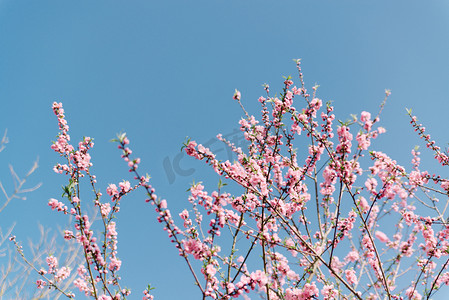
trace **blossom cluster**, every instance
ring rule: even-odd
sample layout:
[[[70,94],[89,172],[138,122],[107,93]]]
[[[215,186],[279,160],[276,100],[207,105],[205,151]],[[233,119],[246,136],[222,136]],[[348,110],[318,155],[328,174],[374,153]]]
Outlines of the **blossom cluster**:
[[[255,290],[268,299],[361,299],[419,299],[432,295],[444,284],[449,284],[449,274],[446,270],[449,250],[446,209],[428,192],[433,191],[447,197],[449,181],[420,169],[420,152],[412,151],[413,170],[409,171],[383,152],[373,150],[373,140],[387,131],[377,124],[380,120],[380,114],[391,92],[387,91],[379,113],[374,117],[364,110],[360,116],[336,126],[333,106],[316,97],[316,86],[310,94],[305,87],[300,62],[297,61],[300,86],[295,86],[291,76],[285,79],[283,92],[278,96],[270,96],[268,84],[265,86],[266,96],[258,98],[261,105],[261,121],[246,112],[242,104],[242,94],[236,90],[233,99],[240,104],[246,117],[239,122],[242,133],[248,144],[247,151],[236,147],[220,135],[216,136],[238,156],[236,162],[222,161],[209,149],[189,139],[184,146],[185,153],[211,166],[220,178],[219,189],[209,194],[202,182],[191,185],[188,200],[192,208],[178,213],[183,225],[178,227],[165,201],[156,199],[154,187],[146,186],[150,198],[146,200],[156,206],[157,217],[189,267],[202,295],[214,299],[236,298]],[[412,115],[411,123],[430,149],[435,152],[435,158],[445,166],[447,158]],[[242,191],[234,195],[224,191],[221,179],[227,184],[233,184]],[[428,214],[419,215],[417,205],[428,208]],[[199,272],[194,269],[192,260],[200,261],[202,265]],[[298,110],[294,104],[298,98],[306,105]],[[298,151],[294,145],[303,145],[308,141],[305,151]],[[387,217],[395,226],[379,221]],[[433,181],[438,187],[428,186]],[[134,169],[135,178],[141,178]]]
[[[70,144],[69,126],[65,118],[64,111],[61,103],[54,102],[53,110],[58,119],[59,133],[56,142],[50,147],[66,160],[64,164],[59,163],[53,168],[56,173],[68,176],[68,185],[64,187],[63,197],[67,198],[67,204],[57,199],[51,198],[48,203],[51,209],[74,217],[75,221],[72,230],[64,230],[64,238],[68,240],[75,239],[82,247],[85,264],[79,265],[77,269],[77,276],[73,283],[74,287],[87,296],[97,299],[108,300],[125,299],[132,292],[128,289],[121,287],[119,272],[122,262],[118,255],[118,235],[115,218],[120,209],[120,204],[123,197],[141,185],[145,180],[132,187],[128,180],[117,184],[109,184],[106,191],[110,199],[106,201],[101,201],[102,193],[96,189],[96,177],[91,172],[92,163],[90,154],[87,152],[95,145],[90,137],[86,137],[75,147]],[[69,277],[71,270],[66,266],[58,267],[58,262],[56,257],[50,255],[46,258],[48,270],[42,268],[37,272],[43,277],[36,282],[38,288],[47,287],[57,289],[70,299],[76,297],[73,292],[62,290],[60,283]],[[94,206],[99,210],[103,231],[100,235],[96,234],[94,217],[90,217],[85,213],[88,204],[80,198],[80,184],[83,177],[87,177],[94,193]],[[129,161],[130,171],[137,169],[140,159]],[[132,151],[128,148],[123,147],[125,161]],[[143,299],[152,299],[151,295],[145,290]],[[125,139],[121,141],[123,146],[129,142]]]
[[[139,174],[140,158],[133,158],[127,134],[119,134],[115,140],[135,182],[124,181],[107,186],[108,201],[101,200],[102,195],[96,188],[96,178],[91,172],[92,162],[88,150],[93,147],[93,140],[87,136],[75,147],[70,144],[69,130],[62,105],[55,102],[52,107],[57,117],[60,133],[51,148],[66,160],[54,168],[55,172],[68,176],[68,185],[64,187],[65,202],[52,198],[47,204],[55,211],[74,216],[74,227],[64,232],[65,239],[75,239],[82,247],[86,263],[77,268],[78,276],[74,282],[79,291],[96,299],[126,299],[131,290],[120,287],[119,273],[122,264],[117,247],[118,235],[116,217],[123,197],[135,189],[144,189],[147,196],[145,200],[155,209],[157,219],[189,268],[203,299],[231,299],[257,293],[265,299],[275,300],[280,299],[428,299],[444,285],[449,285],[449,228],[447,212],[449,180],[421,169],[421,153],[412,149],[410,172],[387,154],[374,149],[374,140],[387,131],[379,124],[381,112],[390,94],[387,90],[377,116],[365,111],[350,120],[337,124],[333,106],[317,97],[317,85],[309,92],[305,86],[300,61],[297,59],[298,85],[289,77],[285,78],[283,90],[279,95],[271,95],[269,85],[263,86],[266,94],[258,99],[261,106],[261,120],[246,111],[242,103],[242,94],[236,89],[233,98],[242,108],[245,116],[238,122],[248,149],[237,147],[221,135],[216,136],[238,157],[235,161],[221,160],[209,148],[188,139],[183,148],[187,155],[203,162],[214,170],[219,180],[218,189],[208,192],[208,181],[191,184],[187,201],[189,208],[174,214],[169,208],[170,201],[158,197],[147,176]],[[42,277],[37,283],[38,287],[59,288],[59,284],[69,276],[71,269],[59,266],[56,259],[49,255],[46,268],[38,270]],[[79,195],[80,179],[87,177],[94,192],[94,205],[99,211],[103,231],[102,235],[95,234],[94,219],[85,213],[87,204]],[[412,126],[443,167],[449,164],[448,157],[409,111]],[[143,299],[153,299],[149,285],[143,292]],[[71,299],[75,295],[68,291],[64,294]]]

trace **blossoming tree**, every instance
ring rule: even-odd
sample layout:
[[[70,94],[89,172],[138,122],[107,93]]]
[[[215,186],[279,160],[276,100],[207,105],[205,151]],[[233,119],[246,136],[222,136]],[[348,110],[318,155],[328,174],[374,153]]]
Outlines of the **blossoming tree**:
[[[202,299],[230,299],[257,292],[264,299],[428,299],[444,285],[449,285],[449,273],[446,269],[449,255],[447,212],[449,180],[420,169],[420,152],[412,150],[412,170],[407,170],[383,152],[371,150],[371,141],[386,131],[378,125],[381,111],[390,92],[388,91],[377,115],[363,112],[352,120],[335,125],[334,107],[316,97],[316,86],[309,92],[305,86],[299,60],[296,60],[299,76],[297,86],[289,76],[280,95],[270,95],[269,85],[265,86],[266,96],[260,98],[261,120],[249,114],[242,105],[240,92],[235,91],[234,100],[242,106],[244,116],[240,121],[240,128],[248,145],[247,149],[238,148],[219,134],[218,138],[238,156],[235,162],[219,160],[211,150],[188,139],[183,148],[188,155],[204,162],[216,172],[220,179],[218,189],[209,193],[201,183],[193,184],[189,190],[188,207],[175,217],[168,207],[170,202],[157,197],[148,177],[138,173],[140,158],[133,158],[126,134],[120,134],[116,140],[135,180],[134,185],[127,181],[107,187],[108,200],[104,200],[96,188],[96,179],[90,170],[92,163],[88,151],[93,145],[92,139],[87,137],[75,147],[71,145],[63,109],[60,103],[53,103],[53,109],[58,118],[60,133],[52,148],[66,160],[63,164],[56,164],[54,171],[70,178],[65,190],[66,203],[54,198],[48,202],[52,209],[75,216],[74,229],[65,231],[66,239],[74,239],[83,246],[85,264],[79,267],[75,286],[86,295],[96,299],[125,299],[131,292],[121,287],[119,273],[122,262],[118,259],[116,224],[113,220],[118,212],[121,198],[135,189],[145,189],[148,196],[146,201],[155,207],[158,220],[190,270],[197,285]],[[79,197],[81,179],[88,179],[94,191],[94,204],[99,210],[104,231],[97,236],[92,229],[92,221],[84,212],[88,203]],[[59,289],[59,285],[70,272],[49,257],[47,269],[38,270],[43,277],[37,285]],[[425,129],[409,111],[412,125],[442,166],[448,165],[449,158],[426,133]],[[144,292],[143,299],[152,299],[150,285]],[[71,299],[76,295],[72,292],[59,290]],[[227,191],[226,185],[234,185],[233,194]]]

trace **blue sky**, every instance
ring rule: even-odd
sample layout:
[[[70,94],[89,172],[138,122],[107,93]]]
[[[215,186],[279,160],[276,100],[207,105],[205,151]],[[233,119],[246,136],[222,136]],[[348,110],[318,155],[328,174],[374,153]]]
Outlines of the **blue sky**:
[[[27,201],[14,201],[2,214],[0,227],[5,228],[17,221],[15,234],[23,240],[38,235],[36,228],[38,222],[47,226],[64,225],[64,217],[51,212],[46,205],[49,198],[58,197],[65,178],[53,173],[52,168],[59,158],[49,147],[57,132],[57,122],[51,110],[52,101],[63,102],[71,130],[72,142],[89,135],[95,139],[95,146],[91,153],[100,188],[104,191],[108,183],[117,183],[129,176],[115,146],[109,142],[119,131],[127,131],[133,151],[142,159],[141,169],[151,174],[153,185],[160,196],[166,198],[175,211],[188,206],[186,191],[193,180],[201,181],[213,174],[203,164],[186,157],[175,159],[186,136],[201,142],[209,141],[219,133],[232,134],[243,112],[232,99],[235,87],[241,91],[243,102],[249,112],[259,114],[257,99],[263,92],[262,84],[269,83],[272,91],[279,91],[284,76],[297,76],[293,58],[301,58],[306,84],[310,88],[316,83],[320,85],[318,94],[321,99],[334,101],[337,118],[345,119],[364,110],[376,113],[387,88],[393,92],[380,120],[387,131],[374,145],[405,165],[409,163],[412,146],[421,143],[411,129],[404,107],[411,108],[444,148],[449,138],[446,124],[449,102],[449,4],[444,1],[234,1],[30,1],[0,0],[0,131],[7,129],[10,142],[0,156],[0,179],[10,191],[12,186],[7,166],[10,162],[19,174],[24,174],[38,156],[40,167],[30,179],[29,186],[42,182],[42,188],[28,195]],[[145,204],[141,193],[124,200],[118,223],[120,256],[124,261],[122,272],[125,285],[131,287],[136,298],[149,281],[157,288],[154,294],[160,299],[198,299],[198,293],[185,265],[155,219],[155,212]],[[226,155],[224,149],[216,142],[212,148]],[[178,290],[171,288],[173,281],[182,285]],[[425,162],[430,169],[435,166],[430,159]]]

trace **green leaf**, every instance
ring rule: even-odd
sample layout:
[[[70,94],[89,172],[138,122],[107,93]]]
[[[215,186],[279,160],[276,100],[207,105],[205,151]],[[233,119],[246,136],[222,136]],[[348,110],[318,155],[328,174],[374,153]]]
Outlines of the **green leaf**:
[[[186,140],[183,144],[183,145],[180,150],[182,152],[187,146],[190,142],[191,138],[190,140],[190,137],[186,136]]]
[[[218,185],[218,189],[219,189],[227,185],[227,183],[223,183],[220,177]]]

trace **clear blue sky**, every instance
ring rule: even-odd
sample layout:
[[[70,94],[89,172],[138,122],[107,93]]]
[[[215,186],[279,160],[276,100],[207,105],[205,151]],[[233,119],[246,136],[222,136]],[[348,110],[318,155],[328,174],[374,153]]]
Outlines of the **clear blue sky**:
[[[235,87],[239,89],[248,111],[257,114],[259,110],[257,98],[263,94],[262,83],[269,83],[272,91],[279,91],[284,74],[297,76],[293,58],[301,58],[307,87],[320,84],[319,98],[334,101],[337,117],[344,119],[365,110],[376,113],[386,88],[391,89],[392,95],[380,120],[388,132],[374,145],[406,165],[410,159],[410,151],[415,144],[422,144],[414,134],[404,108],[411,108],[444,148],[449,140],[447,125],[449,105],[449,1],[344,1],[267,1],[263,0],[197,1],[132,1],[0,0],[0,132],[7,128],[10,142],[0,156],[0,180],[12,190],[7,165],[11,163],[19,174],[24,174],[38,156],[40,167],[29,181],[29,186],[42,181],[43,187],[28,196],[28,200],[11,203],[1,216],[1,228],[17,222],[16,235],[25,242],[28,237],[37,238],[37,222],[46,226],[65,225],[64,217],[51,212],[46,204],[49,198],[59,196],[66,177],[53,174],[52,167],[60,158],[49,148],[57,133],[57,122],[51,110],[52,101],[63,102],[74,142],[87,135],[96,140],[91,154],[100,189],[104,191],[108,183],[117,183],[128,176],[115,145],[108,142],[119,131],[127,131],[134,151],[142,160],[141,169],[149,172],[158,195],[166,198],[174,212],[188,206],[186,192],[192,180],[199,181],[213,174],[201,163],[185,157],[174,161],[186,136],[205,143],[219,133],[232,134],[242,113],[232,98]],[[122,275],[124,284],[132,289],[136,300],[148,282],[157,288],[154,293],[160,299],[198,299],[198,293],[185,265],[155,219],[155,212],[143,202],[143,194],[136,194],[123,201],[118,223],[119,237],[119,255],[123,260]],[[174,281],[181,286],[178,290],[171,288]],[[217,142],[210,148],[219,150],[221,145]],[[221,153],[227,159],[223,147]]]

